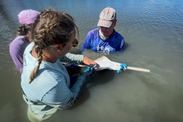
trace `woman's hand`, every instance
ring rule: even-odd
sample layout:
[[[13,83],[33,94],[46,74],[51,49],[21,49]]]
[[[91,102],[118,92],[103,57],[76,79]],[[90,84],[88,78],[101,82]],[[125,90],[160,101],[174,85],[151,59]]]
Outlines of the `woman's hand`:
[[[83,61],[84,64],[89,65],[96,65],[96,62],[86,56],[84,56]]]

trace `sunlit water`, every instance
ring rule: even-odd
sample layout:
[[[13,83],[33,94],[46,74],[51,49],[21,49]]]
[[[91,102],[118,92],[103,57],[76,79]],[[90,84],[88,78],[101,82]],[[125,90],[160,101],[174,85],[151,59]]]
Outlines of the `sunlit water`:
[[[80,31],[80,43],[76,50],[79,49],[88,31],[96,27],[100,11],[106,6],[110,6],[116,9],[118,20],[116,30],[123,35],[128,45],[127,49],[122,53],[116,53],[107,55],[108,58],[114,61],[127,63],[130,66],[146,68],[151,70],[151,73],[146,73],[127,70],[119,74],[112,71],[103,71],[96,74],[91,80],[89,84],[82,90],[78,100],[72,108],[67,110],[60,110],[50,118],[47,122],[117,122],[183,122],[183,115],[183,46],[183,0],[99,0],[87,0],[46,0],[42,1],[34,0],[1,0],[0,5],[0,57],[0,86],[1,90],[0,95],[0,122],[27,122],[26,111],[27,107],[22,98],[20,84],[20,74],[16,69],[9,55],[8,51],[11,40],[15,37],[16,29],[18,25],[17,15],[21,10],[30,8],[32,9],[41,10],[45,8],[52,8],[64,11],[74,16],[76,22]],[[83,53],[93,59],[97,58],[104,54],[99,54],[89,51]]]

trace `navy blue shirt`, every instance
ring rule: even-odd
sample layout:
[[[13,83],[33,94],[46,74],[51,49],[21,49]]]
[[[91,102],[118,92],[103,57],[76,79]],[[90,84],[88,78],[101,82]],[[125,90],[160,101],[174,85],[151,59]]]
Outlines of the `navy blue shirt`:
[[[117,32],[114,30],[114,31],[110,36],[109,38],[105,40],[105,41],[100,38],[99,33],[99,29],[97,28],[98,29],[94,29],[90,31],[89,31],[85,39],[84,43],[81,48],[81,52],[82,51],[86,49],[90,49],[97,52],[107,52],[107,53],[119,51],[123,51],[124,49],[125,41],[122,35],[121,35]]]

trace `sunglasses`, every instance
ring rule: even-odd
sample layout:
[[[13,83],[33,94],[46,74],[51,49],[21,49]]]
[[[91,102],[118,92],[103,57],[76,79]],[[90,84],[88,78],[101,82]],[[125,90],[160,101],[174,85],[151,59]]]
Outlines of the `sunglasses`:
[[[75,39],[72,43],[72,47],[76,47],[78,44],[79,43],[77,39]],[[68,43],[64,43],[61,45],[65,45],[64,46]]]

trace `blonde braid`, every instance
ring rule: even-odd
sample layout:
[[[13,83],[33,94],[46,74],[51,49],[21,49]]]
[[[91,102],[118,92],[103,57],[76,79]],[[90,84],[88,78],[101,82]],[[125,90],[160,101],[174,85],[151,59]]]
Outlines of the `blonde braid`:
[[[42,50],[37,46],[36,45],[35,50],[38,56],[38,64],[33,70],[31,73],[30,78],[30,82],[28,83],[31,83],[35,78],[37,74],[40,67],[40,65],[42,61]]]

